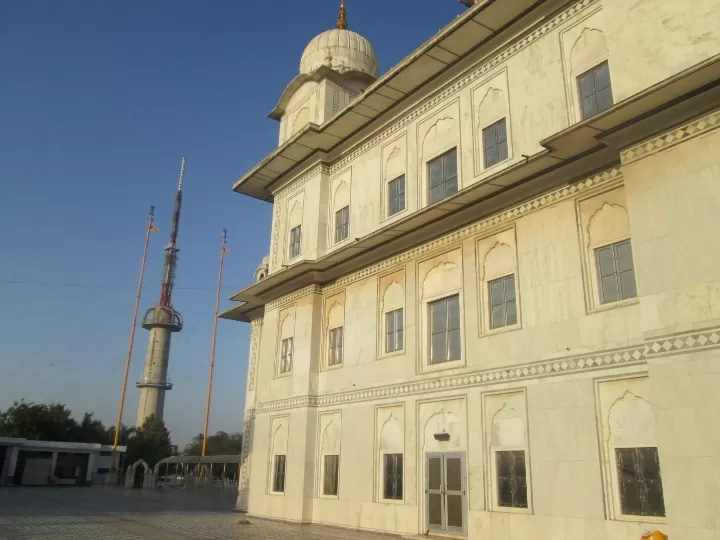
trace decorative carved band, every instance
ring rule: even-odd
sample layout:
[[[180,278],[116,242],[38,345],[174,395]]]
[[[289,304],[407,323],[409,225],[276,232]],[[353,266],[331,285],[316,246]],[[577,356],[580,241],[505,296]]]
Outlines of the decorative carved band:
[[[251,349],[248,373],[248,392],[254,391],[256,384],[256,371],[258,356],[258,351],[263,321],[262,317],[254,320],[251,323]]]
[[[689,350],[717,348],[720,341],[720,328],[709,329],[660,337],[637,346],[599,351],[593,353],[475,372],[442,377],[414,382],[406,382],[369,389],[318,396],[305,396],[258,404],[257,412],[265,412],[311,406],[317,407],[382,399],[392,397],[419,395],[451,389],[462,389],[513,381],[541,378],[613,367],[645,364],[647,360],[658,356],[676,354]]]
[[[648,140],[621,152],[621,161],[622,165],[626,165],[638,161],[656,153],[713,130],[720,127],[720,110],[716,110],[709,114],[663,134]]]

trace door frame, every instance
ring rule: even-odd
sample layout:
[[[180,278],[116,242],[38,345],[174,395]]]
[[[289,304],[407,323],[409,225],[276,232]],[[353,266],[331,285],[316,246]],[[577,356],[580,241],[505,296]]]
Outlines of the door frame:
[[[448,452],[426,452],[424,458],[424,517],[425,531],[430,531],[461,536],[467,536],[468,505],[467,472],[466,453],[463,451],[452,451]],[[447,526],[447,515],[446,462],[447,458],[456,458],[460,459],[461,465],[461,490],[458,492],[453,491],[452,495],[462,495],[462,519],[463,525],[461,528]],[[430,515],[429,508],[429,497],[430,493],[429,482],[429,460],[432,458],[440,458],[441,462],[441,485],[440,489],[441,497],[441,518],[442,524],[441,528],[430,527],[429,519]],[[438,490],[432,490],[436,494]]]

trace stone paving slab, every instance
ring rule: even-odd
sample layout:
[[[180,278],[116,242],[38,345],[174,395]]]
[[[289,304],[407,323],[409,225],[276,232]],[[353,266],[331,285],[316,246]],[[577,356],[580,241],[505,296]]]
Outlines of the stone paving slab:
[[[69,488],[0,488],[0,540],[230,540],[286,540],[294,538],[305,540],[391,540],[399,537],[357,532],[329,527],[291,524],[249,517],[250,524],[243,524],[244,517],[232,511],[235,499],[227,494],[222,496],[175,491],[158,492],[107,487]]]

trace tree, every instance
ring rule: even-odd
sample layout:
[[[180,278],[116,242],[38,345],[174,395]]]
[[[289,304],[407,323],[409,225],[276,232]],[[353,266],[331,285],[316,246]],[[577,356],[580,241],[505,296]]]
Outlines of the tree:
[[[79,431],[78,425],[71,417],[71,411],[62,404],[39,405],[22,401],[16,402],[6,411],[0,415],[0,436],[25,438],[35,440],[43,440],[67,442],[78,442]]]
[[[112,444],[112,442],[108,436],[109,434],[102,421],[93,418],[93,413],[85,413],[82,421],[75,426],[73,440],[80,442],[106,444]]]
[[[126,464],[134,464],[137,460],[142,459],[152,468],[162,459],[172,455],[173,449],[171,443],[170,434],[162,420],[158,420],[153,414],[145,419],[142,427],[136,429],[135,434],[128,441],[127,445]]]
[[[229,434],[223,431],[218,431],[215,435],[208,436],[205,455],[237,455],[241,453],[242,445],[242,433],[235,433]],[[187,445],[184,450],[184,455],[201,455],[203,439],[203,434],[199,434],[193,438],[192,442]]]

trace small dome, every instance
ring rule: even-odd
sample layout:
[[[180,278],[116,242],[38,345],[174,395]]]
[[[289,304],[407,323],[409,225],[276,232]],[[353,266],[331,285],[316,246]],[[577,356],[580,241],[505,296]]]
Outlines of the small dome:
[[[300,74],[310,75],[319,68],[324,65],[342,73],[350,71],[364,72],[376,78],[379,76],[379,65],[377,56],[370,42],[359,34],[343,28],[336,28],[322,33],[314,38],[307,46],[302,56],[300,67]]]

